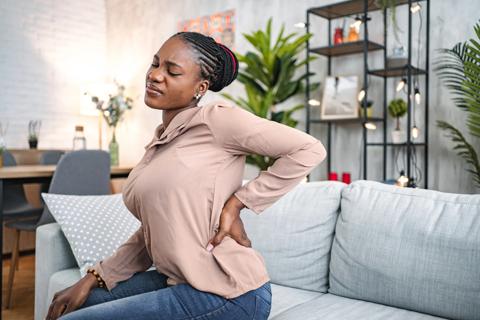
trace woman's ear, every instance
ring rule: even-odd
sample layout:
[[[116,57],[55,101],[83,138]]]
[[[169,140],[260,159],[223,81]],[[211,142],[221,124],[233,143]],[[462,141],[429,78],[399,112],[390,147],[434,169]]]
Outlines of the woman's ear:
[[[201,95],[205,95],[209,87],[209,81],[207,80],[202,80],[197,88],[197,92]]]

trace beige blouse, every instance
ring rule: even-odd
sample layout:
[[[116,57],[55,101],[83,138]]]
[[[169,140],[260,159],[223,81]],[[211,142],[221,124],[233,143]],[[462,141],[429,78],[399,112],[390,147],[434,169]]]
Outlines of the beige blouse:
[[[228,298],[233,298],[259,287],[270,279],[263,258],[255,249],[243,246],[227,235],[210,253],[206,248],[209,241],[215,234],[223,206],[233,193],[252,211],[259,214],[300,183],[326,156],[326,150],[320,141],[303,131],[257,116],[242,108],[222,102],[214,102],[204,106],[187,109],[177,114],[166,128],[161,123],[156,129],[152,141],[145,146],[146,152],[127,178],[123,191],[123,199],[126,206],[141,223],[139,229],[109,257],[97,263],[94,267],[105,281],[108,290],[112,290],[119,282],[130,278],[134,273],[144,271],[154,265],[157,271],[167,276],[169,285],[187,283],[199,290],[209,292]],[[245,160],[247,154],[265,155],[276,159],[275,163],[252,180],[242,186]]]

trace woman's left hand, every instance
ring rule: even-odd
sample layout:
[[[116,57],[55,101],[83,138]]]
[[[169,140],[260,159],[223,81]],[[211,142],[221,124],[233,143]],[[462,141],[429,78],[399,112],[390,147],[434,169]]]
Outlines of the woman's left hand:
[[[240,211],[245,205],[233,195],[227,200],[227,201],[221,212],[218,231],[214,237],[209,243],[206,250],[210,251],[222,241],[225,236],[229,236],[242,245],[247,247],[251,247],[251,242],[246,233],[244,227],[243,223],[240,217]]]

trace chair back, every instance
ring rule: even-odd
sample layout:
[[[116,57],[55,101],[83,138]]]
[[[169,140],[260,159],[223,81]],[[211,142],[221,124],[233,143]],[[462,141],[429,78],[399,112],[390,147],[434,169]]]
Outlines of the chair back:
[[[49,151],[42,152],[40,160],[40,164],[45,165],[57,165],[61,157],[66,152],[59,150],[51,150]],[[50,183],[42,183],[40,192],[48,193]],[[40,197],[42,202],[43,203],[45,202],[44,201],[42,197]]]
[[[23,185],[19,184],[14,184],[12,185],[8,185],[4,187],[4,200],[3,207],[5,211],[16,208],[20,207],[23,205],[27,205],[28,202],[26,198],[24,190]],[[3,164],[5,167],[12,166],[16,166],[17,162],[11,152],[5,149],[2,154],[3,156]]]
[[[78,150],[65,153],[60,159],[58,163],[51,182],[48,193],[75,195],[104,195],[111,194],[110,179],[110,156],[108,152],[101,150]],[[36,227],[49,223],[55,222],[55,220],[49,211],[46,205]]]

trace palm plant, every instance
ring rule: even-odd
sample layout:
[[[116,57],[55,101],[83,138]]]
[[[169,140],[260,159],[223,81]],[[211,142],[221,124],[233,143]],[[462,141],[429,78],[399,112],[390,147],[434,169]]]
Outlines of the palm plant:
[[[454,95],[453,101],[458,108],[467,113],[467,127],[470,134],[474,139],[480,138],[480,25],[478,22],[474,28],[476,39],[471,38],[468,42],[458,43],[451,49],[441,49],[442,55],[436,62],[437,65],[435,69],[447,87]],[[468,165],[467,171],[471,173],[473,181],[476,187],[480,187],[480,165],[477,152],[473,146],[462,133],[462,132],[446,121],[437,120],[437,125],[442,129],[448,132],[447,136],[449,136],[455,144],[454,149],[460,157],[466,161]]]
[[[279,111],[275,111],[275,105],[283,102],[294,96],[304,92],[306,78],[314,74],[306,72],[294,79],[296,71],[317,57],[312,57],[299,61],[298,55],[305,49],[306,43],[313,34],[309,33],[299,36],[295,33],[284,35],[284,24],[282,24],[281,29],[274,42],[272,37],[271,30],[272,18],[267,21],[266,31],[258,30],[248,34],[242,33],[246,40],[254,47],[255,51],[249,51],[245,54],[235,53],[241,65],[237,79],[245,86],[246,98],[240,97],[236,98],[226,93],[221,94],[226,98],[234,102],[239,106],[261,117],[293,127],[299,122],[292,118],[293,112],[303,108],[304,104],[298,104],[289,109]],[[264,170],[274,163],[274,159],[257,155],[249,155],[246,159],[247,163],[255,165]],[[310,90],[317,88],[319,83],[310,84]]]

